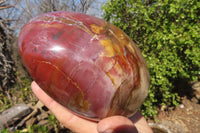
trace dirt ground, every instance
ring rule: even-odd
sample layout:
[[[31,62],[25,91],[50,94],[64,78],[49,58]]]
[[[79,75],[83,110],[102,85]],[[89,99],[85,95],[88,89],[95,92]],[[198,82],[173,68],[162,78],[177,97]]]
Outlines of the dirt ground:
[[[186,98],[188,97],[183,97],[182,100],[182,104],[181,104],[175,109],[171,109],[167,111],[160,111],[157,118],[159,122],[155,123],[150,123],[155,130],[154,132],[157,133],[165,133],[165,132],[168,133],[200,133],[200,100],[194,97],[190,99]],[[165,131],[159,131],[157,131],[161,129],[166,130]]]

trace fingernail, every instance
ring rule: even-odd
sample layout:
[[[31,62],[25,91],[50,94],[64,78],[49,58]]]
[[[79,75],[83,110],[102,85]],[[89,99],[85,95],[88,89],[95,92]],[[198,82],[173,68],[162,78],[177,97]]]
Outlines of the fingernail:
[[[31,84],[31,88],[34,90],[39,90],[39,87],[35,81],[34,80]]]

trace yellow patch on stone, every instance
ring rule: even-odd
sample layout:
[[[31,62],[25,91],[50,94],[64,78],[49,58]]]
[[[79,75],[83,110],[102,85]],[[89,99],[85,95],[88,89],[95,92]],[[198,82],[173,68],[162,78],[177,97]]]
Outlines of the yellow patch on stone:
[[[109,39],[105,39],[107,40],[100,40],[101,45],[104,47],[105,51],[106,52],[102,54],[104,54],[104,56],[108,57],[112,57],[117,54],[118,54],[122,53],[120,51],[120,46],[116,44],[112,43],[114,42]]]
[[[91,27],[92,32],[96,34],[99,34],[102,29],[103,31],[103,27],[100,27],[94,24],[92,24]]]
[[[109,31],[110,34],[116,39],[120,42],[119,44],[121,48],[122,47],[126,46],[132,54],[135,54],[135,48],[134,44],[122,30],[113,25],[108,25],[110,26],[108,31]]]
[[[115,52],[113,48],[113,42],[110,40],[100,40],[100,42],[104,48],[106,53],[102,53],[107,57],[113,57],[115,54]]]

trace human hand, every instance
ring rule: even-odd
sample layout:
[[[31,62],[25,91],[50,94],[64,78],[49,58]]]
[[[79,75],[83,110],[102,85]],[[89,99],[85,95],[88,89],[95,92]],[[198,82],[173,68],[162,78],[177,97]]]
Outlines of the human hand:
[[[58,103],[49,96],[33,81],[31,85],[32,90],[34,93],[39,99],[56,117],[64,126],[77,133],[139,133],[137,132],[146,133],[153,133],[153,132],[147,123],[145,119],[141,114],[139,111],[133,116],[129,119],[125,117],[121,116],[114,116],[102,119],[102,120],[98,122],[94,121],[91,121],[80,117],[74,114],[66,108]]]

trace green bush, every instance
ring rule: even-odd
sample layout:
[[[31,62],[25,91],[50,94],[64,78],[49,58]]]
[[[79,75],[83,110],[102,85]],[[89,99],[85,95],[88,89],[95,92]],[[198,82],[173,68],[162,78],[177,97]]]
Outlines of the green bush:
[[[178,105],[179,101],[179,96],[176,92],[174,83],[178,79],[187,79],[187,81],[192,81],[197,80],[200,73],[200,6],[200,2],[197,0],[110,0],[103,6],[104,14],[104,19],[112,23],[120,28],[125,31],[141,50],[144,57],[145,57],[149,70],[151,78],[151,83],[148,97],[144,103],[142,109],[143,114],[149,117],[157,114],[156,107],[167,106],[174,106]]]

